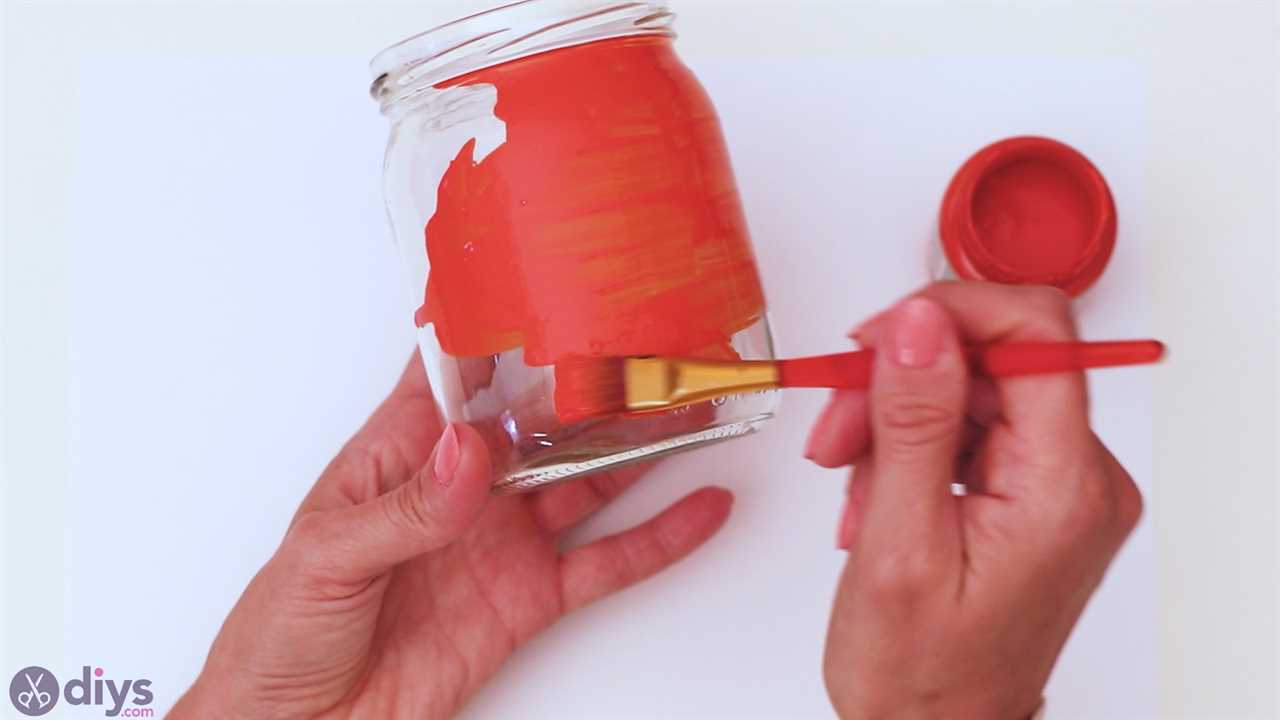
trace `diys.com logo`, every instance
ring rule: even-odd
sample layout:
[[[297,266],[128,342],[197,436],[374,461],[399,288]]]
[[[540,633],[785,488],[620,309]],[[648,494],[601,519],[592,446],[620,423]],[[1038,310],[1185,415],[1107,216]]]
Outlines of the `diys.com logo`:
[[[118,680],[104,677],[104,668],[98,667],[82,666],[81,674],[61,685],[52,672],[40,666],[30,666],[20,670],[14,675],[9,687],[9,696],[14,707],[22,714],[35,717],[47,714],[61,701],[68,706],[81,706],[105,709],[105,717],[154,717],[154,709],[148,706],[154,701],[150,679]]]

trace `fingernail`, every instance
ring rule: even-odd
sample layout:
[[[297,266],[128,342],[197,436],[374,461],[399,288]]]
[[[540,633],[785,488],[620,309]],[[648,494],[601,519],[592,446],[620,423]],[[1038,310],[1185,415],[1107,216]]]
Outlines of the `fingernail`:
[[[913,298],[904,302],[893,315],[889,333],[891,357],[898,366],[909,368],[926,368],[932,366],[940,353],[943,342],[945,323],[942,309],[933,302],[923,298]]]
[[[460,447],[457,433],[453,424],[449,424],[438,442],[433,467],[435,480],[441,487],[448,487],[452,482],[454,473],[460,460]]]

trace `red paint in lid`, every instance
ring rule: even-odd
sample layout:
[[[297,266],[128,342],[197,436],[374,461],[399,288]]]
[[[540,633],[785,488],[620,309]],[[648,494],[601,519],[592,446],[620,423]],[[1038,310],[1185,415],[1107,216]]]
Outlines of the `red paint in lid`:
[[[1103,176],[1086,157],[1066,144],[1043,137],[1014,137],[987,146],[968,159],[953,178],[943,198],[939,223],[942,245],[950,265],[961,278],[1015,284],[1052,284],[1072,296],[1079,295],[1099,278],[1113,252],[1116,234],[1116,212],[1111,194]]]

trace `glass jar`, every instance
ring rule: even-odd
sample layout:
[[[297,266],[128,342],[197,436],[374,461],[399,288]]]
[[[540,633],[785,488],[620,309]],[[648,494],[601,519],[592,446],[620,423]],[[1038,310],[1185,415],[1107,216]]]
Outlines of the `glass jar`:
[[[392,124],[385,162],[385,192],[390,222],[420,304],[412,314],[435,401],[445,420],[468,422],[486,437],[499,490],[520,490],[750,433],[776,410],[776,392],[750,393],[656,413],[622,414],[573,423],[556,415],[554,364],[568,357],[659,355],[770,360],[773,350],[763,294],[719,122],[708,96],[673,51],[672,15],[662,2],[609,3],[590,0],[527,0],[447,23],[388,48],[374,58],[372,94]]]

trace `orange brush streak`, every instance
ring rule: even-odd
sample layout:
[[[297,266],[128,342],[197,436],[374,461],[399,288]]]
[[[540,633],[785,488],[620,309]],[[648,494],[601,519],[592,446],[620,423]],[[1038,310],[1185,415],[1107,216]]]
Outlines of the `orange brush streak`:
[[[443,349],[454,356],[480,356],[522,347],[527,365],[547,365],[567,356],[690,355],[736,358],[728,338],[761,317],[765,303],[715,109],[692,74],[676,58],[669,39],[647,37],[610,40],[548,52],[481,70],[444,83],[448,86],[487,83],[497,87],[496,115],[506,123],[506,141],[477,164],[472,140],[463,146],[439,183],[437,211],[424,228],[431,269],[423,304],[415,315],[419,327],[431,322]]]

